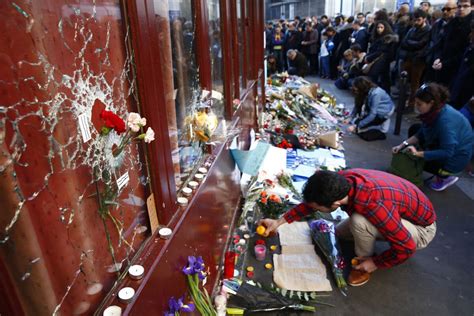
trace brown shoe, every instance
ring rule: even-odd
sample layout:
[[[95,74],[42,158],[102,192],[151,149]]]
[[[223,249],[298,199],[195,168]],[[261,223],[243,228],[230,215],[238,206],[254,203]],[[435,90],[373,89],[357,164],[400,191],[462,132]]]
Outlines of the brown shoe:
[[[370,277],[370,273],[363,271],[352,269],[349,276],[348,280],[348,284],[352,286],[359,286],[363,285],[369,281]]]

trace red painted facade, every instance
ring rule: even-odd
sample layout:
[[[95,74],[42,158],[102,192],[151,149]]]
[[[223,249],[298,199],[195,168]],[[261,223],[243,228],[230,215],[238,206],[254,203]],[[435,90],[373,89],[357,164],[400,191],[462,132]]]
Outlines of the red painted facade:
[[[207,286],[211,292],[217,281],[224,252],[240,202],[239,175],[228,149],[228,141],[217,145],[209,158],[213,162],[205,181],[194,194],[188,206],[180,209],[175,201],[179,193],[175,182],[172,155],[176,142],[168,129],[175,117],[172,95],[174,90],[169,17],[162,1],[141,0],[127,1],[38,1],[4,1],[0,3],[0,206],[0,314],[11,315],[80,315],[98,314],[109,305],[121,305],[126,313],[133,315],[161,314],[166,308],[169,297],[182,295],[187,291],[182,270],[188,255],[201,255],[211,270]],[[240,0],[242,21],[237,21],[236,6],[233,0],[220,0],[220,8],[226,118],[240,131],[240,147],[246,148],[249,130],[256,123],[255,102],[261,78],[263,55],[263,0]],[[115,138],[100,135],[101,120],[98,115],[101,109],[93,105],[96,99],[101,100],[106,108],[125,118],[128,112],[139,112],[156,132],[155,141],[150,144],[134,143],[126,147],[124,153],[113,159],[110,154]],[[202,89],[212,89],[210,62],[207,1],[191,0],[195,18],[196,40],[196,59],[199,66],[199,82]],[[98,197],[127,172],[130,180],[108,208],[117,222],[106,216],[100,217]],[[159,223],[173,229],[173,238],[164,241],[151,234],[145,200],[153,192]],[[132,286],[137,292],[135,300],[128,305],[118,304],[115,294],[125,285]],[[146,273],[141,281],[132,281],[126,275],[126,267],[132,263],[144,265]],[[79,122],[82,116],[87,117],[91,139],[84,142]],[[236,29],[240,26],[244,35],[244,49],[240,52]],[[232,99],[239,95],[243,103],[233,114]],[[242,68],[237,53],[245,56]],[[239,85],[241,75],[244,88]]]

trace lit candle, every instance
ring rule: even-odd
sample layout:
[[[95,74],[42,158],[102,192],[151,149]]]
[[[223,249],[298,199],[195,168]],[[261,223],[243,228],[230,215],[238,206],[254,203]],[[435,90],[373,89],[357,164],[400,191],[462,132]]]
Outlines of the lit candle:
[[[266,246],[264,245],[258,244],[259,245],[255,245],[254,249],[256,258],[258,261],[263,261],[265,259],[266,253]]]
[[[132,301],[135,294],[135,290],[133,288],[129,287],[124,287],[118,292],[118,296],[119,300],[123,303],[129,303]]]
[[[122,315],[122,311],[121,307],[114,305],[113,305],[106,308],[103,313],[103,316],[120,316]]]
[[[188,199],[184,197],[178,197],[177,201],[180,206],[186,206],[188,203]]]
[[[182,190],[183,195],[188,196],[190,196],[192,193],[192,189],[187,187],[184,187]]]
[[[165,239],[169,239],[170,238],[172,234],[172,230],[169,228],[161,228],[158,232],[161,238]]]
[[[199,186],[199,183],[196,181],[190,181],[188,184],[189,187],[194,190],[195,189]]]
[[[204,175],[199,173],[195,174],[194,178],[199,182],[203,180],[204,179]]]
[[[144,267],[140,265],[133,265],[129,268],[128,272],[129,276],[133,279],[137,280],[141,279],[144,275]]]

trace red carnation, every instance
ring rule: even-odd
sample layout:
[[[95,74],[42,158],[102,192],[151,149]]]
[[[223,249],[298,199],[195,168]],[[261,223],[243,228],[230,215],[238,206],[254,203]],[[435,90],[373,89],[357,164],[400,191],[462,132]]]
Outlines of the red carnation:
[[[118,133],[116,134],[120,134],[126,131],[126,126],[124,120],[123,120],[117,115],[110,111],[102,110],[100,114],[100,118],[103,119],[107,128],[113,129]]]

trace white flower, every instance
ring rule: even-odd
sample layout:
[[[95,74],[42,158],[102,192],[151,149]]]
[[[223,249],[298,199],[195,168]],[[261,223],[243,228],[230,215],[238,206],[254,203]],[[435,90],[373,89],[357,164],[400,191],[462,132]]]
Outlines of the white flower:
[[[146,125],[146,121],[147,123],[146,118],[141,118],[139,124],[141,127],[147,126]]]
[[[127,124],[130,129],[134,132],[138,132],[140,129],[140,127],[145,125],[146,123],[146,119],[141,117],[138,113],[131,112],[128,117],[127,120]],[[143,120],[145,124],[141,124],[143,123]]]
[[[147,143],[151,143],[155,138],[155,133],[152,128],[148,127],[148,128],[144,137],[144,141]]]

